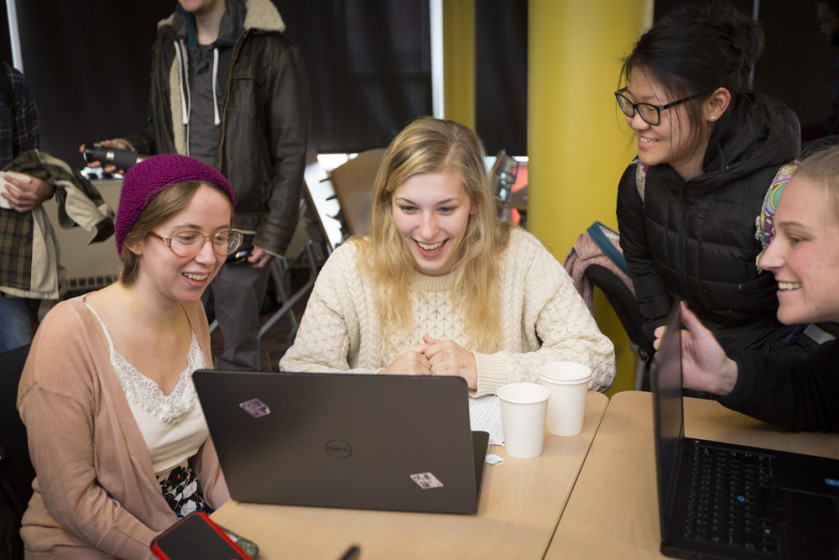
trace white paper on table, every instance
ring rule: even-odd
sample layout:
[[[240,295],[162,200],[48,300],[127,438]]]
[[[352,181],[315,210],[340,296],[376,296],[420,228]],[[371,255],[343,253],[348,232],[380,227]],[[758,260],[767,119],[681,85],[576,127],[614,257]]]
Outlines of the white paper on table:
[[[485,431],[489,433],[489,441],[490,445],[503,445],[504,441],[503,429],[499,404],[497,395],[490,395],[477,398],[469,398],[470,423],[472,431]]]

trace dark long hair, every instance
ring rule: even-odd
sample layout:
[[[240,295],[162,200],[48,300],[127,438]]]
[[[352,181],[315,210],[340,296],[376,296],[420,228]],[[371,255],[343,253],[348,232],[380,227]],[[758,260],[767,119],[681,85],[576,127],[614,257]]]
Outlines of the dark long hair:
[[[749,76],[764,47],[764,34],[761,25],[729,4],[717,2],[698,6],[694,5],[664,16],[639,38],[630,54],[623,62],[619,87],[627,83],[633,70],[642,70],[673,99],[699,94],[709,95],[719,87],[727,88],[731,94],[731,103],[723,116],[712,126],[703,163],[704,170],[715,157],[721,156],[723,145],[738,131],[742,132],[744,123],[753,119],[769,119],[770,111],[756,110],[758,105],[766,103],[766,99],[752,91],[749,85]],[[688,118],[693,126],[695,147],[699,147],[703,125],[702,104],[704,97],[686,103]]]

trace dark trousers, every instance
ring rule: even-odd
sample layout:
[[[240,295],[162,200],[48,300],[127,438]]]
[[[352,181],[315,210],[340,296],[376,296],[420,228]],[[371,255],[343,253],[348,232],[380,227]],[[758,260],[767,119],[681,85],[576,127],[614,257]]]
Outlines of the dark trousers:
[[[218,369],[249,370],[261,369],[261,357],[257,355],[256,337],[260,327],[260,312],[270,273],[271,264],[256,270],[248,262],[242,263],[228,263],[222,266],[218,274],[204,295],[205,305],[211,294],[215,316],[224,339],[223,351],[218,360]]]

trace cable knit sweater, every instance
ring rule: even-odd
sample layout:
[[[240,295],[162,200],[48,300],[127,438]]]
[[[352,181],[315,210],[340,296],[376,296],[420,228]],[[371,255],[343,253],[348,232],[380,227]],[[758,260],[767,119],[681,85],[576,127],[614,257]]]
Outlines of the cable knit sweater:
[[[500,259],[500,301],[488,304],[500,305],[502,328],[501,350],[491,354],[475,352],[478,374],[476,396],[491,394],[507,382],[538,381],[537,365],[553,361],[574,361],[589,365],[593,372],[590,388],[603,391],[611,386],[615,375],[614,347],[611,341],[600,332],[593,318],[564,268],[534,236],[521,229],[514,229]],[[481,325],[469,325],[455,309],[451,297],[452,275],[433,277],[414,273],[409,290],[415,324],[410,337],[380,344],[380,321],[374,304],[373,286],[358,266],[358,246],[350,241],[339,247],[328,259],[318,277],[294,342],[280,362],[280,370],[288,371],[375,373],[389,364],[405,348],[422,343],[423,335],[455,342],[466,347],[470,329]]]

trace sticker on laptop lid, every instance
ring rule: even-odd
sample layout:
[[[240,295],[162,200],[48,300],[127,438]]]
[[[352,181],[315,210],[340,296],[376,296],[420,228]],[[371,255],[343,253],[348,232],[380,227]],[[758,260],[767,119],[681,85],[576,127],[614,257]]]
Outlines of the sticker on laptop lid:
[[[420,488],[425,489],[439,488],[445,485],[430,472],[425,473],[419,473],[410,475],[411,478]]]
[[[248,413],[255,418],[258,418],[270,414],[270,407],[258,399],[256,398],[240,403],[239,406]]]

